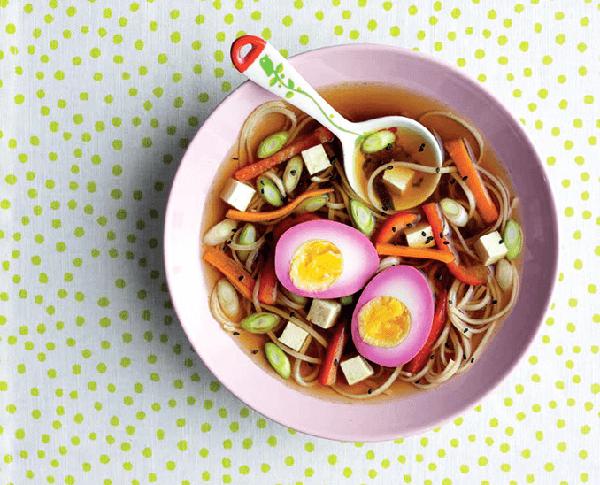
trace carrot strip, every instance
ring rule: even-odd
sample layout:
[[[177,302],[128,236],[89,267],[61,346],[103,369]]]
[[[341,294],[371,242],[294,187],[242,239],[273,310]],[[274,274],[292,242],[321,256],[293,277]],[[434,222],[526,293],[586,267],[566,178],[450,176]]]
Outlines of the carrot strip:
[[[212,246],[205,246],[203,257],[205,261],[212,265],[227,277],[237,290],[244,296],[251,299],[253,290],[256,282],[245,270],[241,265],[221,251]]]
[[[281,150],[269,157],[261,160],[253,164],[241,168],[234,173],[234,178],[239,181],[245,181],[250,180],[265,172],[271,168],[301,153],[301,152],[319,144],[333,141],[334,135],[326,128],[321,126],[312,133],[298,139]]]
[[[424,368],[427,361],[430,357],[434,345],[438,339],[442,332],[447,319],[447,303],[448,297],[447,290],[443,289],[438,295],[432,325],[427,341],[414,358],[405,365],[402,370],[414,375],[418,373]]]
[[[271,305],[275,304],[276,300],[278,280],[276,276],[274,262],[274,251],[271,251],[268,256],[264,265],[261,269],[261,273],[259,283],[258,298],[259,302]]]
[[[450,252],[438,249],[414,248],[407,246],[397,246],[392,244],[376,243],[375,247],[379,255],[384,256],[389,256],[406,257],[424,259],[434,259],[443,262],[447,264],[453,262],[456,257]]]
[[[462,139],[458,139],[446,143],[446,148],[457,167],[460,175],[473,194],[477,205],[477,209],[485,223],[489,225],[495,223],[499,216],[498,211],[488,192],[474,163],[470,157]]]
[[[373,243],[390,243],[394,237],[398,235],[400,231],[409,225],[415,225],[419,222],[420,218],[419,214],[411,212],[399,212],[387,218],[377,231],[373,239]]]
[[[277,219],[291,214],[296,207],[305,200],[317,196],[333,192],[332,188],[328,189],[322,189],[307,191],[300,195],[286,206],[271,212],[243,212],[231,209],[226,214],[225,218],[250,222],[262,222]]]
[[[460,264],[458,254],[451,241],[444,236],[443,231],[443,216],[440,208],[437,203],[432,203],[421,206],[431,227],[438,248],[454,256],[454,260],[446,264],[451,273],[462,282],[472,285],[482,285],[487,283],[488,275],[488,271],[486,266],[473,266],[467,267]]]
[[[319,377],[320,384],[327,386],[335,384],[337,371],[346,341],[346,327],[343,323],[338,325],[331,339],[328,343],[325,357],[320,368]]]
[[[292,217],[285,219],[276,225],[273,230],[274,241],[277,242],[284,233],[289,229],[304,222],[314,220],[321,219],[319,216],[311,212],[305,212],[307,213],[300,214],[293,218]]]

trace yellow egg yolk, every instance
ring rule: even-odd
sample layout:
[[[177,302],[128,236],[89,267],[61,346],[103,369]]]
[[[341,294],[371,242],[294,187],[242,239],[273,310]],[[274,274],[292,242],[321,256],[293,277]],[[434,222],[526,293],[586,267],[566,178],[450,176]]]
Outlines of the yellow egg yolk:
[[[291,260],[289,274],[294,285],[299,289],[307,291],[321,291],[330,288],[338,279],[342,273],[343,265],[343,260],[341,252],[338,247],[328,241],[316,239],[304,242],[297,248]]]
[[[359,334],[363,341],[372,346],[382,348],[391,348],[396,346],[402,342],[410,332],[412,324],[411,314],[405,305],[399,300],[390,296],[381,296],[372,299],[361,308],[358,315]]]

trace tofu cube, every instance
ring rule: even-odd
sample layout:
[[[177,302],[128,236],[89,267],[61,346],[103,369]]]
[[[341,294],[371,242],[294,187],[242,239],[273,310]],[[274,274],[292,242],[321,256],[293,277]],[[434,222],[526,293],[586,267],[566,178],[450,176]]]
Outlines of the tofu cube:
[[[297,352],[301,352],[307,342],[307,339],[309,334],[302,328],[289,321],[288,321],[287,325],[279,338],[280,342],[284,344]]]
[[[501,236],[497,231],[491,233],[480,237],[480,238],[474,245],[475,250],[478,255],[485,265],[489,266],[494,264],[507,255],[507,249]]]
[[[387,183],[390,188],[401,195],[409,186],[415,173],[413,170],[404,167],[396,166],[391,169],[384,171],[383,177],[383,181]]]
[[[367,361],[362,356],[357,356],[341,362],[341,367],[344,374],[349,385],[351,385],[364,380],[373,375],[373,369]]]
[[[243,183],[233,179],[229,179],[220,196],[223,201],[232,206],[239,211],[245,211],[249,205],[252,198],[256,192],[256,190],[249,186]]]
[[[308,312],[307,319],[317,326],[325,329],[333,327],[341,311],[342,307],[341,303],[332,300],[315,298],[312,301],[309,313]]]
[[[324,148],[322,144],[320,144],[309,149],[302,151],[302,156],[303,160],[308,172],[312,175],[320,172],[330,167],[331,165],[330,161]]]
[[[431,226],[425,222],[422,222],[411,228],[406,228],[404,231],[408,246],[415,248],[429,248],[435,246],[435,240]]]

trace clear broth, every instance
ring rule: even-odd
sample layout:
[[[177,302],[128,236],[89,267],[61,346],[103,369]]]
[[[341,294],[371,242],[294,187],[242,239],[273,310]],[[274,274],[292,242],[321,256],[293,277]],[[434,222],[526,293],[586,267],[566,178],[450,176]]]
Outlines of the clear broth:
[[[374,83],[343,83],[322,88],[317,91],[340,113],[349,120],[356,122],[391,115],[399,115],[415,119],[430,111],[446,111],[461,116],[460,113],[437,100],[400,86]],[[213,208],[205,213],[202,225],[202,235],[215,224],[224,218],[227,207],[218,197],[226,181],[238,167],[238,148],[237,143],[230,151],[222,163],[215,177],[212,191],[208,194],[206,207]],[[391,395],[381,395],[365,400],[356,400],[339,395],[330,388],[319,384],[307,388],[298,384],[292,379],[288,379],[285,384],[302,392],[321,399],[352,404],[378,402],[383,400],[407,397],[414,393],[427,392],[416,388],[409,383],[397,380],[390,388]],[[273,370],[264,355],[264,344],[271,339],[263,335],[256,335],[241,331],[239,336],[232,336],[238,346],[248,357],[248,365],[258,365],[275,378],[279,378]],[[449,119],[436,117],[427,121],[427,127],[435,129],[444,140],[462,137],[468,139],[478,156],[477,143],[468,130],[458,123]],[[507,172],[491,146],[485,143],[481,165],[506,183],[513,195],[514,190]],[[272,115],[261,125],[261,129],[251,141],[251,149],[256,151],[258,145],[265,137],[282,129],[284,121],[281,115]],[[208,296],[221,276],[219,272],[203,261],[205,272],[205,281]],[[366,393],[369,387],[366,383],[358,383],[350,389],[339,370],[337,382],[340,388],[356,393]],[[518,208],[513,214],[513,218],[521,223]],[[522,256],[515,262],[521,274]],[[474,341],[474,348],[479,342],[477,337]],[[252,354],[252,350],[260,350],[257,354]]]

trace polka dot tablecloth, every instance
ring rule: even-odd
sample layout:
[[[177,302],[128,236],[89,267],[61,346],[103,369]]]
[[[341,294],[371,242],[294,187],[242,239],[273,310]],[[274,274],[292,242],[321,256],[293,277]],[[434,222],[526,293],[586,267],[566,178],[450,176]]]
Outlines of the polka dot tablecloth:
[[[121,0],[0,0],[0,242],[2,266],[0,282],[0,484],[10,484],[347,484],[390,483],[439,484],[600,484],[600,304],[598,294],[600,259],[600,174],[598,150],[600,89],[600,3],[596,0],[504,0],[381,1]],[[556,197],[561,236],[561,256],[555,292],[540,331],[524,360],[494,393],[458,419],[423,435],[379,444],[337,443],[295,433],[253,412],[221,386],[192,351],[174,313],[165,280],[162,251],[162,233],[167,195],[183,152],[201,124],[222,99],[244,80],[227,59],[230,43],[242,32],[262,35],[289,55],[326,45],[369,41],[419,49],[460,68],[500,98],[523,124],[537,146]]]

